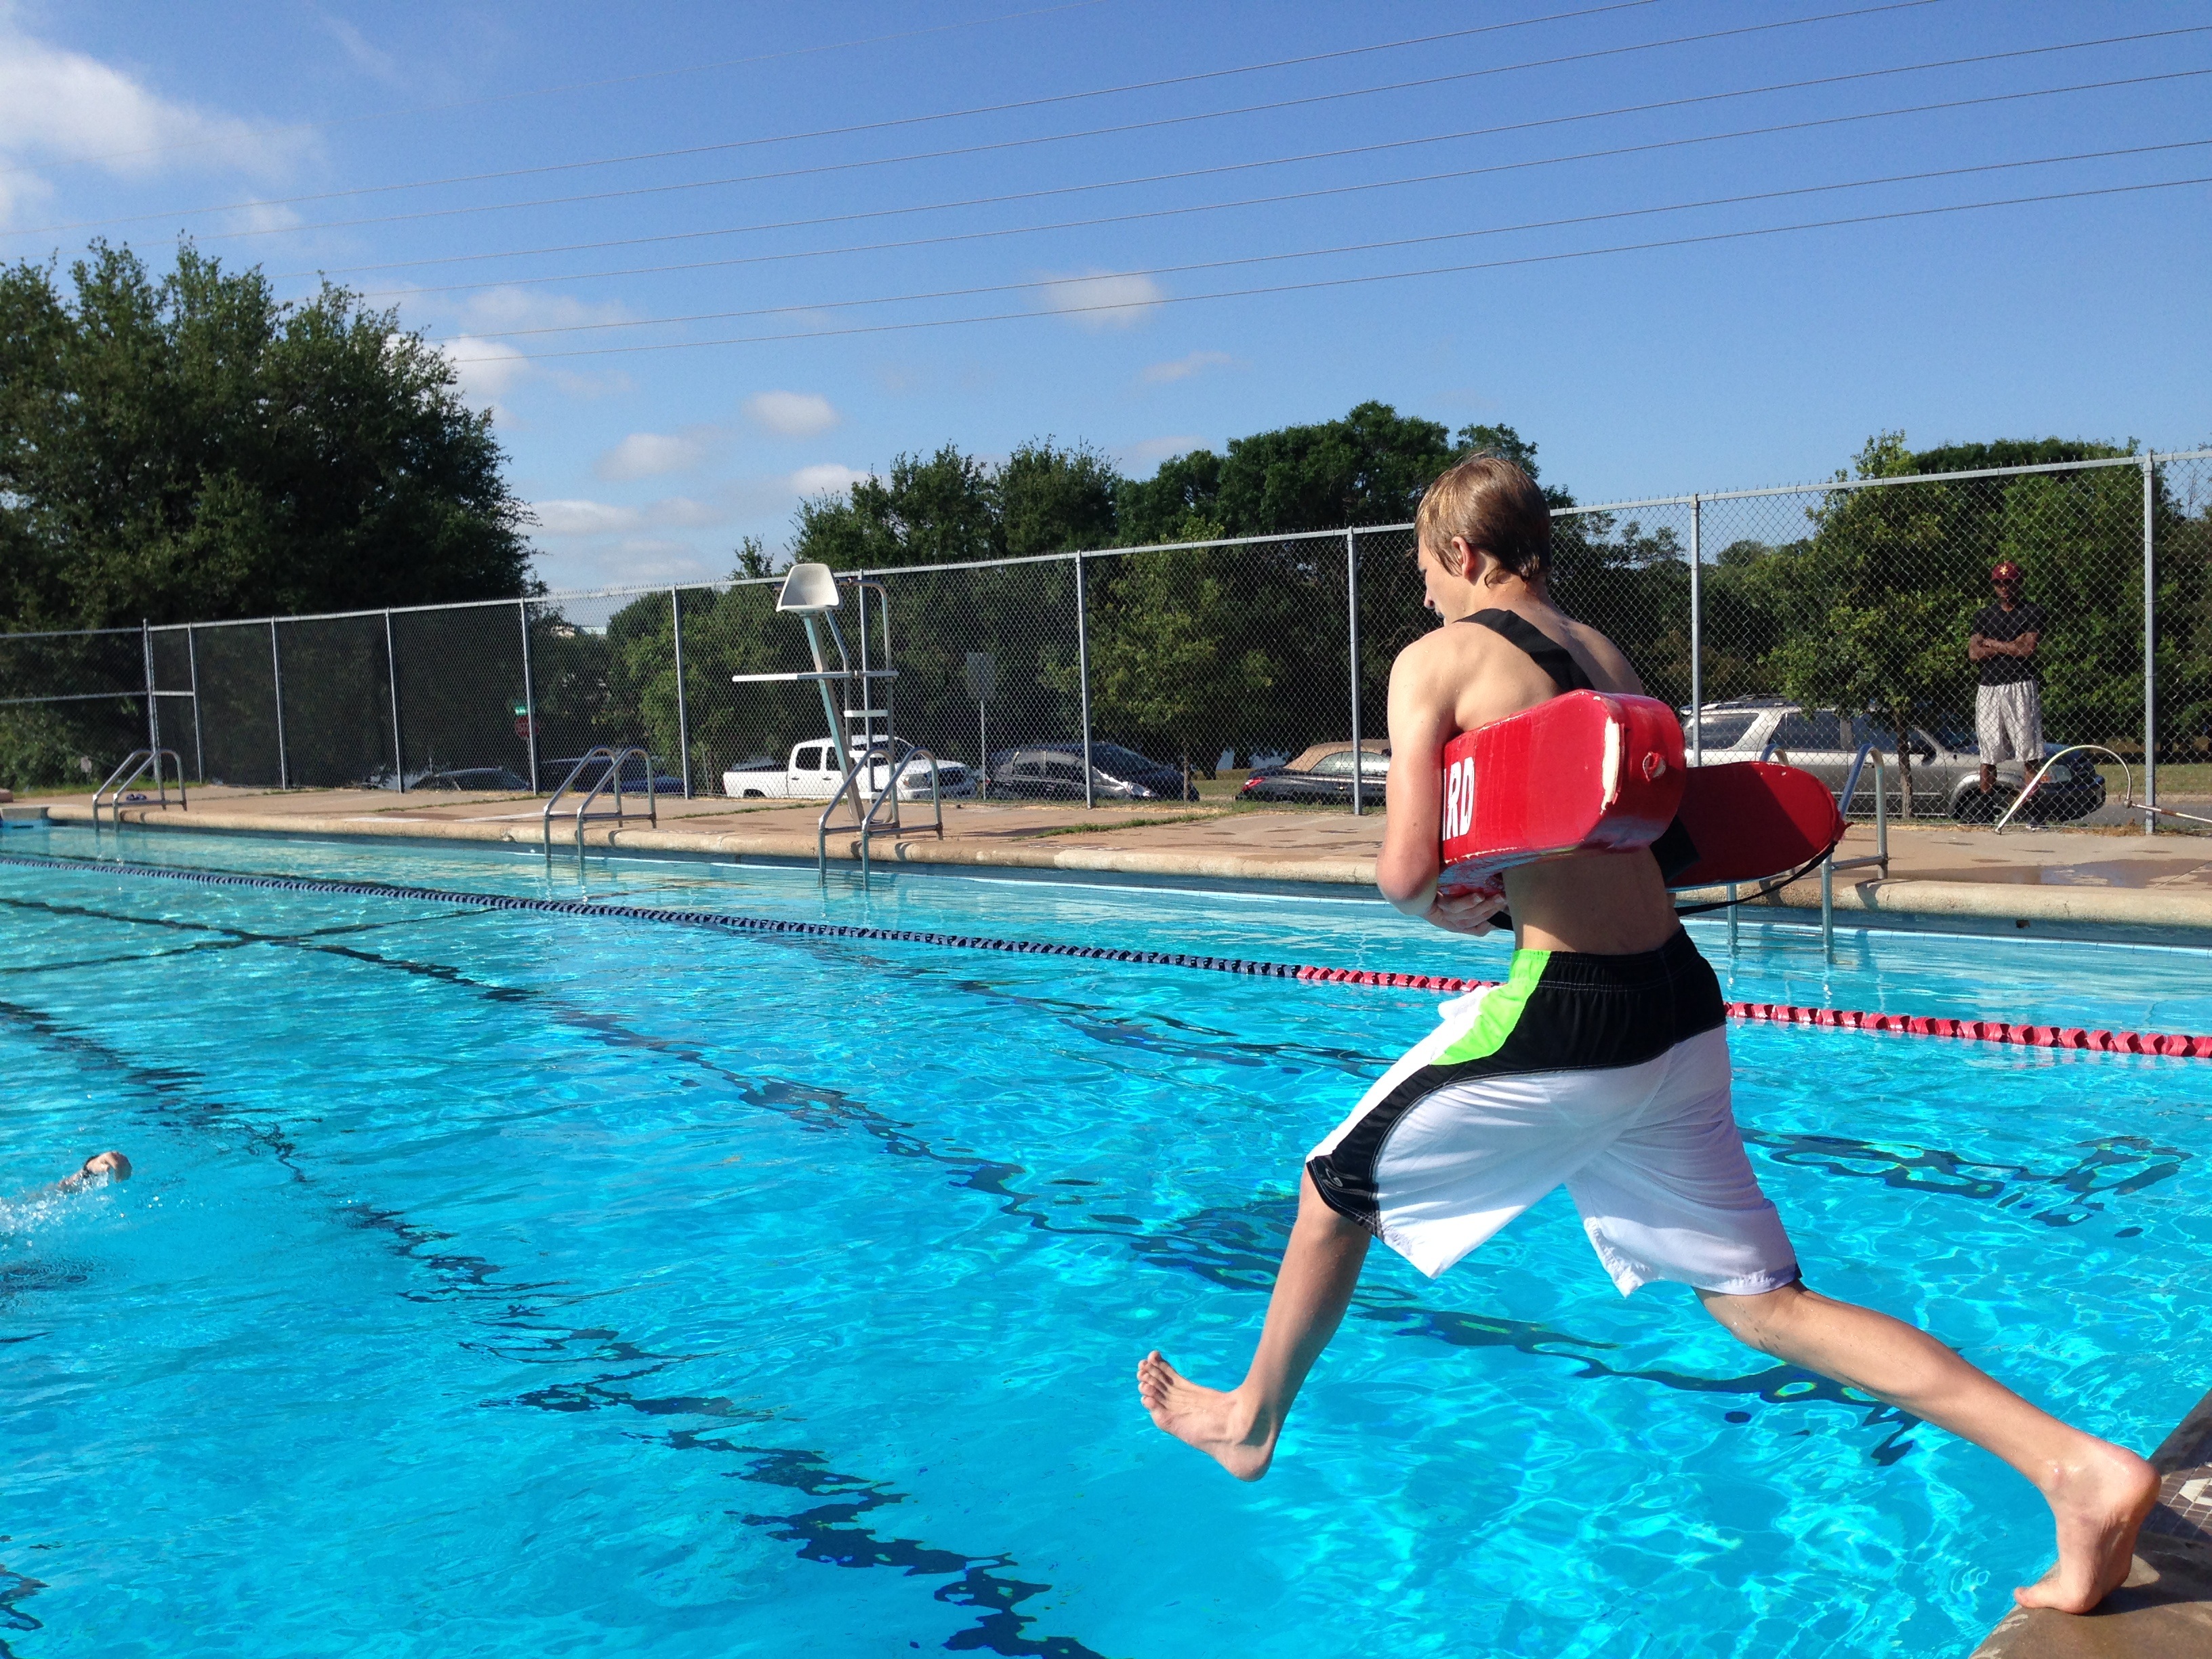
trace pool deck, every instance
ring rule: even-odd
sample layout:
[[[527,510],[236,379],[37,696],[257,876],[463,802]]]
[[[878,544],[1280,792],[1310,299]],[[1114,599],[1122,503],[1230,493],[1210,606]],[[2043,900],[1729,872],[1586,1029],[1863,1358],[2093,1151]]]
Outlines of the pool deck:
[[[1890,925],[2030,928],[2063,933],[2212,939],[2212,841],[2200,835],[2100,829],[1991,830],[1948,823],[1891,824],[1889,869],[1848,871],[1836,877],[1834,899],[1839,921]],[[1295,809],[1228,809],[1212,802],[1125,806],[969,801],[946,805],[945,834],[878,832],[871,855],[879,865],[944,866],[1231,883],[1371,884],[1382,816]],[[194,792],[187,811],[124,808],[126,823],[181,830],[538,845],[544,803],[528,797],[333,789],[281,792],[214,787]],[[586,828],[586,845],[641,854],[812,864],[819,805],[739,804],[714,798],[660,802],[659,827],[595,820]],[[43,809],[53,823],[89,823],[89,796],[47,797],[7,809],[15,817]],[[1819,908],[1817,878],[1798,881],[1772,901],[1794,912]],[[858,861],[859,836],[848,827],[831,830],[827,850],[833,860]],[[1845,859],[1873,853],[1873,830],[1855,824],[1840,850]],[[555,818],[555,848],[575,846],[574,821]]]
[[[2133,1569],[2125,1584],[2094,1613],[2083,1617],[2016,1611],[2007,1616],[1974,1652],[1973,1659],[2197,1659],[2212,1651],[2212,1394],[2206,1395],[2153,1456],[2161,1477],[2161,1500],[2139,1538]]]

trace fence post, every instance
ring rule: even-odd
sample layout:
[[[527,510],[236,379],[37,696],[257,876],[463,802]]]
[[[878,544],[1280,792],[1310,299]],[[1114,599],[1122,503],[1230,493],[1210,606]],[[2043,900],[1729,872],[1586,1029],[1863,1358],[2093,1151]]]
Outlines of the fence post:
[[[1702,665],[1701,552],[1701,496],[1693,493],[1691,501],[1690,545],[1689,629],[1691,731],[1690,738],[1690,763],[1693,767],[1702,763],[1702,709],[1703,702]]]
[[[400,705],[396,654],[391,611],[387,607],[383,617],[386,644],[392,726],[394,747],[394,786],[397,792],[405,793],[404,754],[400,715]]]
[[[151,646],[150,624],[148,619],[142,618],[142,664],[144,679],[149,750],[155,752],[155,777],[160,777],[158,753],[160,740],[155,678]]]
[[[195,778],[203,782],[206,778],[201,714],[197,677],[196,631],[191,624],[186,624],[188,671],[193,715],[195,750]]]
[[[682,647],[680,601],[678,588],[671,586],[672,623],[676,683],[679,744],[682,759],[681,773],[685,800],[692,799],[688,738],[688,715]]]
[[[1364,815],[1364,754],[1361,738],[1360,666],[1358,633],[1358,594],[1357,572],[1356,532],[1346,531],[1347,592],[1347,629],[1350,670],[1350,702],[1352,757],[1352,805],[1355,816]]]
[[[1091,771],[1092,735],[1087,649],[1087,620],[1084,553],[1079,550],[1073,556],[1074,565],[1077,637],[1079,660],[1079,684],[1085,810],[1096,806]],[[988,754],[983,758],[988,772]]]
[[[518,599],[518,612],[521,631],[522,659],[531,787],[532,794],[539,793],[538,744],[537,714],[532,671],[526,599]]]
[[[2156,614],[2154,547],[2154,458],[2147,453],[2142,462],[2142,586],[2144,617],[2144,661],[2143,667],[2145,805],[2157,805],[2156,741],[2156,682],[2155,662]],[[2147,836],[2155,834],[2155,816],[2146,813],[2142,830]]]
[[[272,664],[272,678],[279,769],[279,790],[289,790],[289,769],[284,732],[280,648],[276,620],[272,617],[269,623]]]

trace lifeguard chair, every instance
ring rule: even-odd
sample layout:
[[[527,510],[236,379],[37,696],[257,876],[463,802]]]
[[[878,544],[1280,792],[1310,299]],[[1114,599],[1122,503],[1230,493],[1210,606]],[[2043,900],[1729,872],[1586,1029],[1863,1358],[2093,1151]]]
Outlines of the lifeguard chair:
[[[815,562],[791,565],[777,596],[777,612],[797,614],[805,629],[812,671],[732,675],[732,684],[816,684],[830,740],[844,763],[843,775],[817,821],[817,872],[826,882],[828,826],[841,804],[849,805],[860,831],[863,880],[870,872],[870,837],[881,830],[900,831],[899,783],[908,769],[919,762],[927,767],[933,821],[928,826],[942,839],[944,830],[938,764],[935,757],[897,739],[893,732],[890,684],[898,677],[891,656],[888,592],[882,584],[854,575],[842,580],[854,591],[859,615],[860,666],[854,666],[836,615],[841,605],[841,581],[831,568]],[[882,665],[872,666],[869,660],[867,596],[875,592],[881,612]],[[848,693],[857,689],[860,707],[850,707],[831,696],[833,684]],[[822,634],[824,625],[839,659],[836,668],[829,666]],[[871,695],[880,682],[884,696]]]

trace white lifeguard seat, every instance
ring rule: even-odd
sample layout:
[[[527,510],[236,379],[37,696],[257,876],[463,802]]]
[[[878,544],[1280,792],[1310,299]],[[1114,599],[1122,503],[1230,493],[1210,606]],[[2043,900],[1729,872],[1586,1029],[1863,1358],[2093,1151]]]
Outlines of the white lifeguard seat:
[[[836,609],[839,605],[838,586],[834,572],[825,564],[816,562],[796,562],[789,568],[776,603],[776,611],[812,616]]]

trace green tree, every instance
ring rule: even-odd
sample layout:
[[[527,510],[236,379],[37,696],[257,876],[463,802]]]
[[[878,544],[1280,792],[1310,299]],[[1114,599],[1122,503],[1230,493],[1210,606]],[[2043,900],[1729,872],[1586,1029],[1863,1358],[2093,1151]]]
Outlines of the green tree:
[[[1237,717],[1275,684],[1275,666],[1263,651],[1235,647],[1243,619],[1227,584],[1188,552],[1164,550],[1129,553],[1115,560],[1092,650],[1093,707],[1101,725],[1170,745],[1187,774],[1195,766],[1211,776],[1213,750],[1238,724]]]
[[[436,602],[520,593],[527,580],[526,511],[507,488],[489,421],[460,401],[450,363],[426,341],[331,285],[305,302],[280,302],[258,270],[232,273],[185,244],[172,271],[157,280],[131,252],[98,244],[71,269],[65,298],[51,268],[21,263],[0,270],[0,625],[19,629],[106,626]]]
[[[1326,531],[1410,520],[1427,485],[1452,463],[1478,451],[1501,454],[1537,477],[1536,447],[1507,425],[1469,425],[1453,434],[1441,422],[1400,414],[1387,403],[1361,403],[1339,421],[1290,426],[1231,441],[1224,456],[1199,449],[1164,462],[1152,479],[1124,483],[1120,495],[1121,539],[1130,546],[1187,538],[1177,532],[1187,521],[1218,525],[1224,535],[1241,536]],[[1567,491],[1546,489],[1554,507],[1574,504]]]

